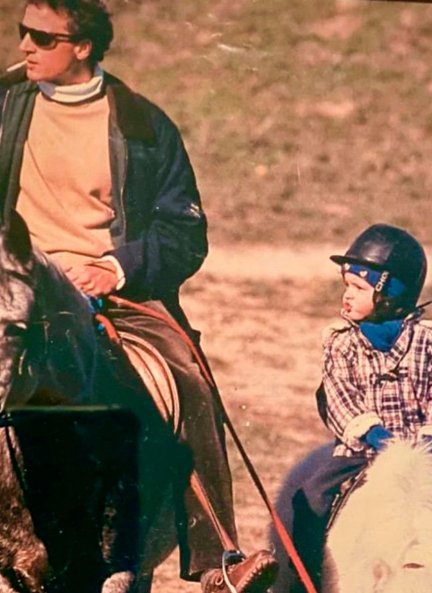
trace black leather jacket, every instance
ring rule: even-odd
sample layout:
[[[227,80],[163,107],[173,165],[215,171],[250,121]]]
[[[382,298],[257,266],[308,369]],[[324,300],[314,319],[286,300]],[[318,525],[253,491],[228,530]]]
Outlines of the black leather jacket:
[[[112,253],[119,261],[125,273],[126,283],[120,294],[140,300],[160,299],[168,305],[177,302],[179,285],[197,271],[207,255],[207,225],[193,171],[178,130],[171,120],[154,104],[131,90],[117,78],[105,74],[105,88],[110,106],[110,155],[113,189],[113,205],[116,215],[110,229],[114,247]],[[0,123],[0,210],[5,216],[15,206],[19,191],[19,181],[24,145],[28,131],[38,87],[26,79],[24,71],[20,70],[0,78],[0,105],[2,117]]]

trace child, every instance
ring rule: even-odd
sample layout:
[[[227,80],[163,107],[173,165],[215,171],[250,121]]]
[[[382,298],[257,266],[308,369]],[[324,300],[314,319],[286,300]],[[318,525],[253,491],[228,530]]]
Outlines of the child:
[[[294,516],[293,535],[300,554],[318,583],[321,557],[322,539],[334,496],[346,479],[357,474],[384,444],[387,439],[393,436],[409,437],[415,440],[432,435],[432,328],[420,319],[422,309],[416,305],[424,283],[427,265],[424,249],[414,237],[400,228],[383,224],[377,224],[368,228],[357,237],[345,255],[333,255],[330,259],[341,266],[342,278],[345,288],[342,299],[342,316],[347,322],[342,328],[331,331],[324,344],[323,381],[320,391],[320,412],[327,426],[335,434],[336,442],[332,457],[305,480],[293,499]],[[314,547],[311,543],[311,536],[319,540]]]
[[[342,316],[348,322],[345,328],[331,332],[324,345],[323,389],[326,395],[326,423],[337,439],[334,455],[350,456],[363,455],[372,457],[387,438],[393,435],[413,438],[432,433],[432,329],[419,319],[423,310],[417,308],[417,302],[424,283],[427,265],[424,250],[415,238],[403,230],[389,225],[377,224],[367,229],[357,238],[344,256],[332,256],[331,260],[341,265],[342,277],[345,287],[342,300]]]

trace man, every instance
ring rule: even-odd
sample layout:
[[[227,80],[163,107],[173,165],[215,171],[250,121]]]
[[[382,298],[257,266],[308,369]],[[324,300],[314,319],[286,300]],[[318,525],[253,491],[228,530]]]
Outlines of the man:
[[[196,342],[198,334],[191,329],[179,304],[178,289],[182,282],[198,270],[207,254],[206,219],[202,209],[193,171],[177,128],[159,108],[101,69],[99,65],[113,37],[112,24],[102,0],[28,0],[19,30],[26,66],[8,73],[1,82],[0,196],[5,217],[14,207],[28,224],[33,244],[49,255],[65,272],[73,284],[87,295],[100,298],[114,293],[145,303],[156,312],[156,316],[115,308],[109,311],[118,330],[127,330],[155,345],[173,371],[179,395],[181,410],[180,440],[187,443],[192,453],[194,465],[217,516],[232,540],[236,542],[230,473],[225,449],[222,412],[217,405],[217,393],[209,386],[190,350],[167,321],[173,316]],[[181,577],[191,580],[201,579],[204,592],[229,592],[220,570],[222,547],[216,532],[191,490],[186,488],[185,503],[188,519],[181,557]],[[257,592],[267,589],[275,575],[275,561],[270,554],[261,552],[232,567],[229,572],[230,580],[241,591]]]

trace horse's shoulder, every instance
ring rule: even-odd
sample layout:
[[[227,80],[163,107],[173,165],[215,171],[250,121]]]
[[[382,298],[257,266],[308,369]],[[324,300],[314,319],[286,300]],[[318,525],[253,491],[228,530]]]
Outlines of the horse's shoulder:
[[[340,336],[344,336],[351,328],[350,324],[345,321],[341,320],[334,320],[323,329],[322,334],[322,344],[326,345],[333,341],[336,338]]]

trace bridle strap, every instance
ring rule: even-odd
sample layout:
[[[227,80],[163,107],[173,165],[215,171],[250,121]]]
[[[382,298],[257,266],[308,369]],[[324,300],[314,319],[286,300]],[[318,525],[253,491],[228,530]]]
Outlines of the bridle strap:
[[[111,294],[107,299],[118,306],[132,309],[164,322],[178,334],[191,351],[204,377],[212,389],[217,400],[224,417],[224,421],[230,433],[254,484],[258,491],[270,515],[277,533],[288,556],[291,560],[305,588],[307,593],[317,593],[316,589],[307,570],[304,565],[275,507],[271,501],[254,466],[247,453],[229,417],[220,395],[216,388],[216,384],[211,372],[198,349],[188,334],[174,318],[149,307]],[[231,550],[235,548],[231,539],[221,524],[210,502],[198,475],[193,471],[191,477],[191,486],[216,529],[225,548]],[[110,322],[110,332],[115,331],[114,325]]]

